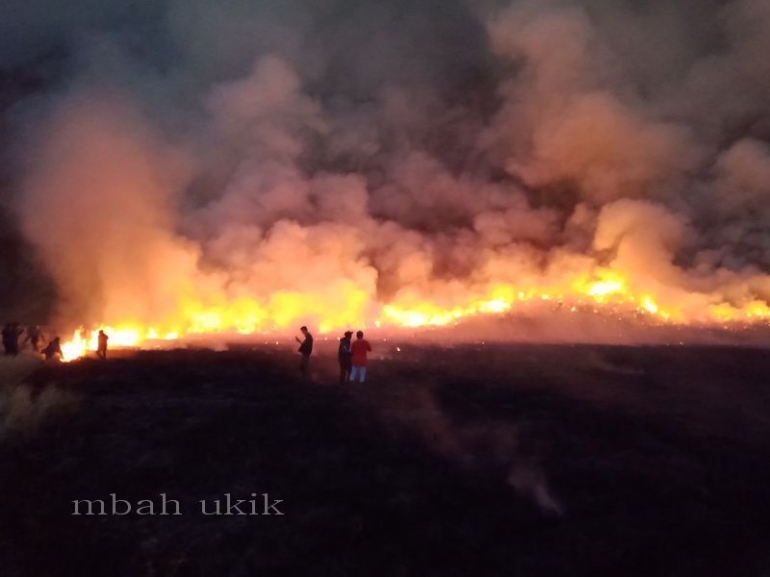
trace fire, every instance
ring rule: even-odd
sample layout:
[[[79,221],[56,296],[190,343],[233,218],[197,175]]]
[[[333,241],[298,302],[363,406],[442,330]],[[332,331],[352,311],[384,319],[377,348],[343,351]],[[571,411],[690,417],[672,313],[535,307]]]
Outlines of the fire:
[[[157,338],[157,332],[151,328],[145,331],[138,327],[113,327],[104,325],[95,330],[89,331],[78,329],[74,334],[71,340],[61,344],[63,360],[68,361],[83,357],[89,352],[97,349],[99,330],[104,330],[109,336],[109,342],[110,346],[119,348],[134,347],[147,340],[153,340]],[[177,335],[167,335],[166,339],[174,339]]]
[[[581,273],[560,286],[518,287],[508,284],[493,284],[451,300],[425,297],[412,292],[397,295],[390,303],[374,306],[368,302],[366,295],[351,285],[341,300],[348,305],[329,307],[319,295],[289,292],[273,295],[265,304],[244,297],[228,302],[225,298],[213,305],[192,302],[186,303],[179,318],[158,326],[145,326],[140,322],[125,321],[89,330],[79,329],[62,347],[64,360],[71,361],[96,350],[98,330],[102,329],[110,336],[109,348],[138,347],[152,341],[173,341],[185,336],[218,333],[252,334],[285,329],[305,323],[308,318],[317,319],[316,325],[321,334],[352,327],[437,327],[455,324],[464,319],[480,315],[497,315],[514,312],[529,304],[540,303],[556,310],[570,311],[587,310],[612,313],[617,316],[643,315],[651,322],[684,324],[691,323],[729,323],[767,321],[770,317],[770,304],[755,299],[740,307],[726,302],[708,302],[708,295],[699,294],[699,305],[706,301],[706,306],[693,307],[689,294],[674,299],[650,292],[636,293],[629,279],[617,271],[609,269],[598,269],[590,273]]]

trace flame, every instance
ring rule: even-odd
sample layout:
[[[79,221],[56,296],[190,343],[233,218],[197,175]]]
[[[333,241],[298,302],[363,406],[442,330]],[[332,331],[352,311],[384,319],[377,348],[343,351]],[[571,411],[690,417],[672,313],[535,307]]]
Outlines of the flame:
[[[72,339],[61,345],[63,361],[69,361],[86,356],[89,351],[96,351],[98,343],[98,336],[99,330],[103,330],[109,337],[109,346],[118,348],[135,347],[144,341],[157,339],[157,331],[152,328],[144,330],[137,326],[127,326],[115,327],[103,325],[97,329],[90,331],[80,328],[74,332]],[[176,335],[167,335],[167,338],[176,338]]]
[[[307,318],[315,318],[320,334],[352,327],[437,327],[455,324],[468,317],[510,313],[530,303],[541,303],[556,309],[574,312],[579,310],[606,311],[618,316],[644,316],[652,322],[681,324],[701,322],[706,323],[767,322],[770,318],[770,304],[760,300],[753,300],[740,306],[725,302],[708,302],[709,295],[698,294],[698,306],[692,307],[689,294],[673,299],[649,292],[636,293],[627,277],[615,270],[600,268],[592,272],[578,274],[561,286],[519,287],[508,284],[496,284],[482,288],[475,294],[465,294],[453,301],[427,298],[412,292],[400,293],[389,303],[373,307],[365,294],[351,286],[344,294],[345,307],[329,307],[319,295],[291,292],[275,294],[265,304],[243,297],[228,302],[225,298],[212,305],[190,301],[183,306],[180,317],[162,325],[146,326],[142,322],[129,320],[99,327],[93,330],[78,329],[62,347],[64,361],[70,361],[84,356],[97,348],[98,330],[103,330],[110,336],[109,348],[138,347],[149,341],[173,341],[188,335],[233,332],[240,334],[250,334],[284,329],[304,323]]]

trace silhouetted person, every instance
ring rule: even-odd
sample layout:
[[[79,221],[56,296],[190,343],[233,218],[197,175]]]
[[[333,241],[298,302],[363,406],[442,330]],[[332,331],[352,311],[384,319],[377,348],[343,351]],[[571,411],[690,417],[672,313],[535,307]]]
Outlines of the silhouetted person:
[[[313,338],[306,326],[302,326],[300,329],[304,336],[304,340],[301,341],[298,337],[294,337],[300,344],[298,351],[301,355],[301,360],[300,369],[303,376],[307,378],[309,375],[309,360],[312,353],[313,345]]]
[[[109,337],[103,330],[99,330],[98,337],[97,356],[102,359],[106,361],[108,341]]]
[[[60,338],[57,336],[47,344],[47,346],[41,351],[47,361],[58,356],[60,359],[63,355],[60,343]]]
[[[341,385],[345,384],[349,378],[352,366],[351,349],[351,338],[353,333],[350,331],[346,331],[340,341],[338,352],[338,360],[340,368],[340,377],[339,381]]]
[[[12,322],[14,323],[6,323],[2,332],[2,337],[5,355],[12,356],[18,355],[19,349],[19,337],[24,331],[20,328],[18,323]]]
[[[27,335],[22,345],[29,341],[30,345],[34,352],[39,352],[40,348],[40,344],[43,337],[42,332],[39,326],[36,325],[27,327]]]
[[[350,375],[351,382],[354,382],[358,376],[360,384],[365,383],[367,368],[367,353],[372,350],[370,343],[363,338],[364,334],[361,330],[356,333],[357,340],[351,344],[352,367]]]

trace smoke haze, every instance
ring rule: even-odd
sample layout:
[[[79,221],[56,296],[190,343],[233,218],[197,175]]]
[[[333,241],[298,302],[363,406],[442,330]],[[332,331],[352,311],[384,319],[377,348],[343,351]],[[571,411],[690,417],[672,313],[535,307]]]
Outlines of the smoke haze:
[[[74,7],[40,0],[13,0],[0,24],[0,63],[6,80],[3,97],[8,179],[3,201],[56,285],[58,297],[54,320],[63,326],[129,322],[174,331],[284,327],[300,321],[325,328],[366,324],[383,317],[405,323],[404,311],[465,309],[474,301],[514,300],[519,292],[564,295],[591,281],[621,281],[623,294],[646,295],[649,310],[667,310],[677,319],[744,318],[744,311],[766,313],[770,290],[770,60],[770,5],[762,0],[650,2],[582,0],[332,2],[219,0],[148,0],[136,3],[78,1]]]

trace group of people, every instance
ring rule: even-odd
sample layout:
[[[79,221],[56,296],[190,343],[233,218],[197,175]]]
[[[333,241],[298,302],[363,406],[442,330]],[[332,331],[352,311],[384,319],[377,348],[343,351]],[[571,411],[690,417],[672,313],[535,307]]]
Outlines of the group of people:
[[[56,336],[49,341],[42,349],[41,345],[44,341],[44,336],[40,327],[36,325],[22,328],[18,322],[7,322],[2,331],[2,338],[5,356],[17,356],[21,348],[29,342],[31,349],[36,353],[41,353],[46,360],[63,357],[60,338]],[[106,360],[108,337],[101,329],[98,334],[97,357]],[[26,337],[20,344],[20,338],[26,331]]]
[[[44,336],[39,326],[35,325],[27,327],[26,329],[22,328],[18,322],[7,322],[2,331],[2,339],[5,356],[14,356],[18,355],[21,348],[29,342],[31,349],[35,352],[40,352],[46,355],[46,350],[50,348],[53,342],[58,347],[58,337],[49,342],[47,346],[41,350],[40,346],[44,340]],[[26,337],[20,344],[20,338],[26,331]]]
[[[339,383],[342,385],[348,382],[358,382],[363,385],[366,379],[368,359],[368,353],[372,351],[371,345],[364,337],[363,331],[358,330],[356,334],[356,340],[352,341],[353,331],[346,331],[340,339],[338,350],[338,359],[340,370]],[[313,349],[313,336],[305,325],[300,328],[304,338],[295,337],[300,344],[299,351],[301,357],[300,370],[303,377],[308,378],[310,374],[309,369],[309,362]]]
[[[59,337],[55,337],[48,342],[45,347],[40,348],[45,339],[42,331],[40,327],[36,325],[28,326],[26,329],[22,328],[18,322],[7,322],[2,331],[2,339],[5,356],[17,356],[22,348],[28,343],[33,352],[43,354],[46,360],[53,358],[62,356],[61,346]],[[26,336],[21,343],[20,338],[26,331]]]

